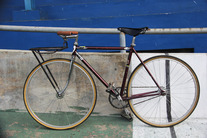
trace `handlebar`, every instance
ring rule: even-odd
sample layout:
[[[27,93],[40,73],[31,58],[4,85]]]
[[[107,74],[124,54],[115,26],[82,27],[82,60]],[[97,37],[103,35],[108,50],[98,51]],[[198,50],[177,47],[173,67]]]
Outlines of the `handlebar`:
[[[63,44],[64,45],[68,46],[68,42],[67,44],[68,39],[75,39],[74,45],[76,45],[77,47],[78,43],[78,32],[76,31],[58,31],[57,34],[58,35],[63,38],[64,41]]]

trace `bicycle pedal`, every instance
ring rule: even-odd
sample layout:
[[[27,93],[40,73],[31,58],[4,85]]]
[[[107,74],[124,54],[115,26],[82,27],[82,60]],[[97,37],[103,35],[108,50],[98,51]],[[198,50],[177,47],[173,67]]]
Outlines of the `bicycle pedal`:
[[[130,112],[128,115],[124,110],[121,115],[121,117],[125,118],[126,119],[130,122],[134,120],[133,119]]]

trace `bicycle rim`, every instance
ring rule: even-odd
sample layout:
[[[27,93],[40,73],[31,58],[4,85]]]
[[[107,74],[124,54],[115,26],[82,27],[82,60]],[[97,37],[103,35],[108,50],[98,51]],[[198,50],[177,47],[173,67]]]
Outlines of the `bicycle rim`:
[[[169,127],[177,124],[185,120],[194,110],[198,102],[200,89],[198,80],[196,75],[192,69],[188,64],[181,60],[177,58],[170,56],[157,56],[146,60],[144,63],[147,67],[157,82],[160,86],[166,93],[165,95],[161,95],[151,96],[129,100],[129,104],[133,112],[136,116],[138,118],[142,121],[152,126],[161,127]],[[158,89],[154,82],[153,82],[151,78],[144,68],[142,64],[138,65],[131,75],[128,84],[128,97],[129,97],[135,94],[145,93],[146,92],[157,91]]]
[[[92,112],[95,106],[96,100],[96,89],[95,84],[91,76],[82,66],[75,62],[74,62],[73,66],[73,70],[71,75],[69,84],[64,92],[61,96],[58,96],[57,93],[46,76],[41,66],[39,65],[33,69],[33,70],[29,75],[25,83],[23,97],[24,95],[24,102],[27,109],[29,113],[36,121],[42,125],[52,129],[67,129],[75,127],[79,125],[85,121],[89,116]],[[42,63],[43,68],[46,68],[46,65],[49,68],[58,86],[60,91],[66,87],[69,72],[70,60],[64,59],[53,59]]]

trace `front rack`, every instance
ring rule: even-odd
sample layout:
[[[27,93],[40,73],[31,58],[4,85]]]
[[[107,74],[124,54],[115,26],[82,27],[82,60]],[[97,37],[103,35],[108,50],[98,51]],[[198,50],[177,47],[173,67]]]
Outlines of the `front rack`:
[[[61,51],[69,47],[67,46],[64,46],[60,47],[41,47],[31,48],[30,50],[37,53],[42,54],[52,54],[56,52]]]
[[[34,55],[40,65],[41,65],[41,63],[45,61],[42,54],[52,54],[58,51],[61,51],[69,47],[66,45],[68,44],[64,45],[61,47],[40,47],[32,48],[30,49]]]
[[[29,49],[35,54],[36,53],[37,53],[41,55],[42,54],[52,54],[58,51],[61,51],[67,48],[68,48],[68,39],[72,39],[76,38],[75,39],[74,45],[77,45],[78,37],[78,32],[72,31],[58,31],[57,34],[61,37],[63,38],[64,42],[63,41],[63,46],[59,47],[38,47]]]
[[[63,38],[64,42],[63,41],[63,46],[57,47],[40,47],[32,48],[30,49],[36,58],[39,63],[39,65],[43,66],[42,65],[42,63],[45,61],[42,54],[51,54],[55,53],[59,51],[61,51],[67,48],[68,48],[68,39],[72,39],[76,38],[75,39],[74,45],[77,45],[78,37],[78,32],[70,31],[61,31],[57,32],[58,35]]]

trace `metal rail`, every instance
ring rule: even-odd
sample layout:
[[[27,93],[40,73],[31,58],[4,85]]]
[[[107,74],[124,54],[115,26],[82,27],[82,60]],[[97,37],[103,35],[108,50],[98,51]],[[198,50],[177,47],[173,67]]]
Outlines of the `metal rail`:
[[[28,26],[20,26],[4,25],[0,25],[0,31],[12,31],[31,32],[35,32],[56,33],[59,31],[76,31],[82,34],[120,34],[120,46],[125,47],[126,45],[125,35],[124,33],[120,33],[116,28],[79,28],[61,27],[46,27]],[[157,29],[151,28],[145,33],[148,34],[207,34],[207,27],[203,28],[155,28]],[[120,51],[123,52],[125,51]]]
[[[115,28],[79,28],[61,27],[46,27],[28,26],[20,26],[4,25],[0,25],[0,31],[14,31],[31,32],[42,32],[51,33],[55,33],[58,31],[78,31],[79,33],[88,34],[119,34],[120,32]],[[199,34],[207,33],[207,27],[205,28],[161,28],[153,29],[153,28],[147,31],[146,34],[196,34],[194,33]]]
[[[61,27],[45,27],[29,26],[18,26],[4,25],[0,25],[0,31],[13,31],[30,32],[40,32],[44,33],[42,32],[49,33],[57,33],[59,31],[76,31],[83,34],[119,34],[120,32],[115,28],[77,28]]]

